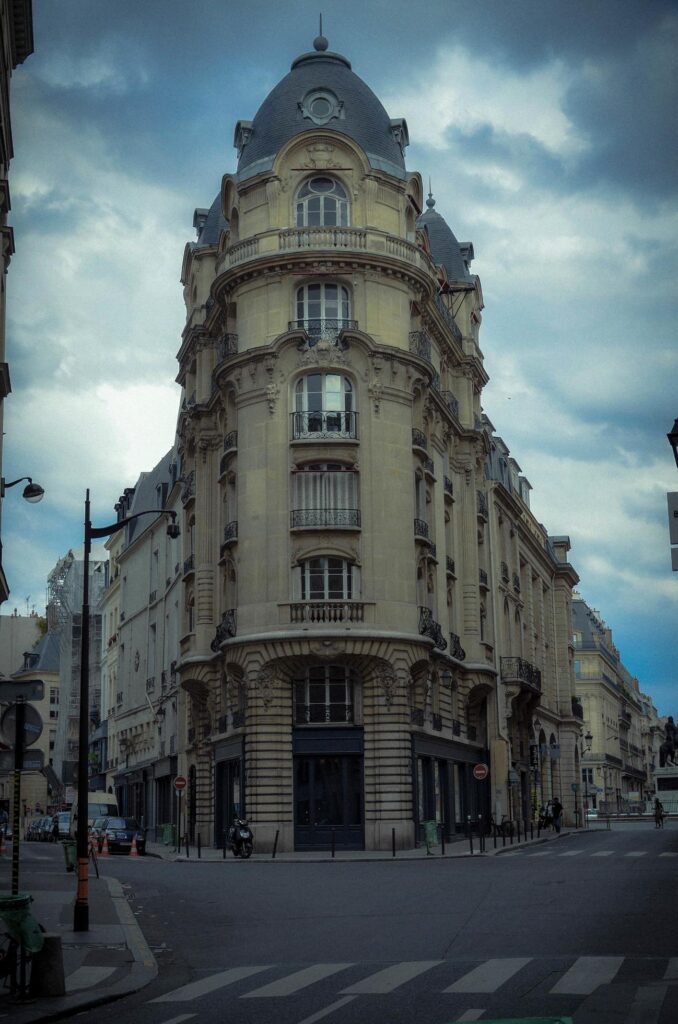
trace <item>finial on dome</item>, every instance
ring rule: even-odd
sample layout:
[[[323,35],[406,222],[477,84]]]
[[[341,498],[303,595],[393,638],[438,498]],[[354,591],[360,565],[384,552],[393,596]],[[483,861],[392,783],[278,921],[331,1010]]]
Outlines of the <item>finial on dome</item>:
[[[433,209],[436,201],[433,197],[431,189],[431,179],[429,176],[429,189],[428,198],[426,202],[426,208]]]
[[[328,50],[329,43],[327,39],[323,34],[322,29],[322,14],[319,15],[319,35],[314,40],[313,44],[315,51],[322,52]]]

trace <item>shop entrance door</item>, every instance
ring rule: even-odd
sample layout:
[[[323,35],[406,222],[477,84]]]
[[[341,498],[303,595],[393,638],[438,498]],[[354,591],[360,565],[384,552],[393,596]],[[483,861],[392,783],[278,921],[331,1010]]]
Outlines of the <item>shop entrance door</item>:
[[[242,763],[240,758],[217,762],[215,775],[216,789],[215,818],[216,842],[217,848],[222,848],[224,844],[224,834],[235,818],[244,816],[244,808],[242,796]]]
[[[295,849],[331,849],[333,837],[336,848],[347,849],[364,849],[362,756],[357,755],[312,755],[295,757],[295,790],[294,794],[295,812]]]

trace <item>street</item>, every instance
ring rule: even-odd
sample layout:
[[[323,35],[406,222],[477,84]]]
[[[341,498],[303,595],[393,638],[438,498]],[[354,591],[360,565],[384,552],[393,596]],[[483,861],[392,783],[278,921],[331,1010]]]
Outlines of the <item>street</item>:
[[[678,922],[675,911],[678,822],[656,831],[651,821],[585,831],[528,848],[509,848],[499,856],[449,860],[312,863],[248,862],[237,861],[176,863],[150,858],[111,858],[100,862],[101,872],[119,878],[160,968],[157,980],[134,996],[84,1013],[77,1018],[93,1024],[111,1024],[122,1016],[144,1024],[229,1021],[233,1024],[313,1024],[317,1021],[386,1024],[425,1021],[429,1024],[514,1017],[572,1016],[576,1024],[674,1024],[678,1017]],[[59,848],[22,843],[23,887],[40,886],[39,873],[62,863]]]

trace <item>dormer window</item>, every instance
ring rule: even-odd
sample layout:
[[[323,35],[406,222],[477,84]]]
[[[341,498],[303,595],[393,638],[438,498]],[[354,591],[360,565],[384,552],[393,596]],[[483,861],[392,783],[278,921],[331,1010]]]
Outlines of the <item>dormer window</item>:
[[[317,176],[306,181],[299,190],[296,202],[296,227],[331,226],[347,226],[349,222],[349,206],[347,193],[341,184],[332,178],[321,176]]]

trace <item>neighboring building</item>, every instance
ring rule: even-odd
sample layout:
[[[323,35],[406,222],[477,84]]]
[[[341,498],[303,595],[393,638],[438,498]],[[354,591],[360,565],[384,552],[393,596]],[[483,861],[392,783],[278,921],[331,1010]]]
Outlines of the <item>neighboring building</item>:
[[[32,650],[42,637],[45,629],[45,620],[34,613],[29,615],[19,615],[15,608],[13,615],[0,615],[0,678],[10,676],[22,662],[24,652]]]
[[[42,717],[42,732],[38,740],[27,748],[27,752],[41,750],[45,768],[41,771],[23,771],[21,781],[21,804],[37,813],[39,809],[46,813],[49,807],[55,809],[60,806],[63,795],[61,783],[53,768],[53,762],[60,707],[60,680],[59,669],[60,647],[58,635],[47,632],[37,643],[33,649],[24,653],[21,667],[11,675],[13,680],[27,682],[34,680],[42,680],[44,685],[43,700],[30,702]],[[11,772],[6,776],[0,775],[0,798],[4,795],[11,797]]]
[[[3,569],[1,532],[2,504],[4,493],[3,462],[2,458],[4,437],[3,420],[4,401],[11,391],[9,364],[6,360],[5,341],[6,307],[6,275],[14,248],[13,228],[7,222],[11,204],[8,178],[10,162],[13,156],[10,104],[10,82],[12,71],[33,52],[32,0],[0,0],[0,236],[2,244],[0,274],[0,605],[8,599],[10,588]]]
[[[410,847],[422,837],[424,821],[438,820],[450,838],[464,829],[468,814],[530,816],[552,795],[560,796],[572,821],[581,715],[573,696],[571,590],[578,577],[567,561],[568,538],[550,538],[529,512],[529,485],[482,413],[481,394],[487,379],[478,337],[483,301],[479,278],[470,272],[474,246],[458,242],[429,195],[425,210],[421,176],[406,169],[407,124],[389,117],[379,100],[321,36],[268,96],[253,120],[236,124],[237,174],[226,174],[212,207],[196,210],[197,241],[186,247],[182,275],[188,317],[178,358],[183,397],[178,426],[184,516],[182,623],[177,670],[185,696],[189,831],[217,844],[234,813],[245,813],[253,823],[258,849],[277,849],[362,848]],[[138,594],[139,628],[124,663],[138,650],[140,680],[149,619],[142,593]],[[472,767],[489,764],[490,780],[476,783]]]
[[[103,673],[106,695],[100,731],[106,730],[105,787],[114,787],[122,813],[133,815],[150,828],[174,822],[176,812],[172,779],[178,774],[179,724],[182,702],[175,669],[178,657],[181,579],[184,567],[181,552],[181,539],[171,539],[167,533],[168,517],[157,514],[157,510],[171,508],[181,511],[176,455],[171,450],[151,472],[142,474],[135,488],[127,488],[116,507],[119,520],[147,510],[156,510],[156,514],[140,517],[112,536],[109,543],[108,585],[99,604],[103,623]]]
[[[652,698],[644,693],[639,693],[642,711],[641,728],[641,747],[643,751],[645,782],[645,797],[646,801],[652,800],[654,796],[654,784],[653,779],[655,771],[660,765],[660,747],[665,738],[665,719],[660,718]]]
[[[65,802],[72,800],[77,782],[77,770],[79,751],[81,622],[84,570],[84,557],[70,550],[56,565],[48,577],[47,619],[49,632],[57,635],[59,642],[60,710],[53,754],[54,770],[64,786]],[[101,677],[100,672],[101,648],[101,616],[95,611],[104,583],[103,547],[93,546],[89,566],[90,636],[89,694],[90,706],[88,710],[91,722],[97,721],[100,714]]]
[[[583,707],[584,733],[591,736],[589,749],[584,751],[582,773],[583,793],[588,796],[590,806],[612,814],[643,810],[647,788],[652,785],[647,775],[647,762],[643,747],[643,732],[647,727],[638,682],[623,665],[609,628],[596,610],[590,608],[577,594],[573,603],[574,668],[577,694]]]

